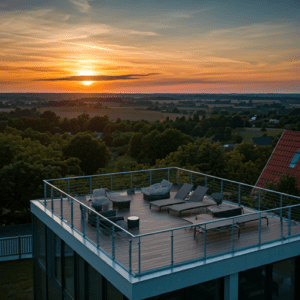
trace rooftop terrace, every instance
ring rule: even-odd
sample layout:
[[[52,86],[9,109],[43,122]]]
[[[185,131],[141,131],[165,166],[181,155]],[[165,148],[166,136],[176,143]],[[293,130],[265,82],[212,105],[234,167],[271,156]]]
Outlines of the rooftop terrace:
[[[168,268],[225,254],[262,245],[276,241],[282,241],[300,234],[300,198],[255,187],[211,176],[173,167],[173,168],[127,172],[122,173],[69,178],[45,181],[45,194],[43,200],[38,200],[40,206],[62,224],[82,236],[125,270],[135,276],[146,274],[162,268]],[[233,226],[228,226],[214,230],[204,230],[210,228],[212,223],[217,223],[221,221],[216,218],[208,222],[199,221],[202,230],[194,235],[194,225],[187,221],[189,217],[197,215],[208,216],[205,208],[182,212],[181,218],[166,207],[160,211],[155,207],[149,208],[149,201],[143,199],[141,188],[167,179],[174,183],[170,193],[172,198],[183,183],[188,182],[193,184],[195,188],[198,184],[209,188],[208,194],[215,192],[224,192],[228,199],[223,202],[223,206],[243,207],[243,215],[225,219]],[[127,197],[126,189],[135,188],[129,211],[119,210],[117,216],[123,216],[125,220],[130,216],[137,216],[141,219],[139,228],[127,231],[115,224],[111,231],[103,230],[99,226],[95,227],[88,223],[88,215],[92,209],[89,201],[93,189],[104,187],[108,189],[109,193],[113,191]],[[241,221],[248,214],[252,221],[247,223]]]

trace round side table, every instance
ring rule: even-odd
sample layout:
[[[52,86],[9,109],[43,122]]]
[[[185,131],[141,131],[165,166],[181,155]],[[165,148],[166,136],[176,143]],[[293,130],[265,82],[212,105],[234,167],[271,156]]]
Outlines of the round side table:
[[[139,217],[135,216],[131,216],[127,218],[127,221],[128,229],[132,229],[135,228],[139,229]]]

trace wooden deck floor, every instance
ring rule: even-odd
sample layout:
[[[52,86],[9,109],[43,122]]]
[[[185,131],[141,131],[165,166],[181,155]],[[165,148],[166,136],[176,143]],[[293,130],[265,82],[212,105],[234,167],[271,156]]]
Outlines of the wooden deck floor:
[[[181,217],[171,213],[167,214],[167,207],[159,211],[154,207],[150,210],[149,205],[149,201],[143,200],[143,196],[141,192],[137,192],[132,197],[131,205],[129,211],[118,211],[118,216],[124,216],[125,222],[129,216],[138,216],[140,219],[140,225],[139,229],[129,230],[134,235],[144,234],[189,225],[183,218],[192,215],[206,212],[203,209],[183,212]],[[142,237],[140,239],[141,257],[140,272],[171,265],[171,254],[172,232],[168,232]],[[188,229],[173,230],[173,264],[203,257],[205,252],[204,234],[198,232],[194,240],[194,229]],[[206,233],[206,255],[208,256],[232,250],[232,234],[231,230],[225,229],[220,230],[211,230]],[[240,238],[238,238],[238,230],[234,228],[233,244],[235,249],[241,248],[257,244],[259,240],[258,221],[253,221],[240,226]],[[261,219],[261,243],[281,238],[281,227],[284,236],[288,236],[288,224],[285,220],[281,223],[279,219],[271,216],[269,216],[269,227],[265,219]],[[115,259],[127,267],[129,267],[129,242],[130,238],[123,232],[118,232],[114,240],[115,246]],[[132,268],[133,272],[138,273],[139,269],[139,239],[135,237],[132,241]],[[100,247],[105,251],[111,255],[112,253],[112,238],[107,232],[100,230]],[[73,218],[74,226],[78,231],[82,232],[82,227],[80,207],[78,203],[73,203],[74,213]],[[86,218],[85,225],[86,237],[97,244],[97,233],[96,228],[90,225]],[[63,200],[63,217],[70,225],[71,221],[71,202],[67,200]],[[300,225],[291,225],[291,236],[300,233]],[[57,215],[61,215],[60,201],[54,201],[54,211]],[[89,205],[89,202],[85,200],[85,196],[77,198],[84,204]],[[170,196],[174,196],[176,191],[172,191]],[[246,211],[243,213],[250,213],[250,211]],[[50,201],[47,206],[51,206]],[[109,208],[112,209],[112,203]]]

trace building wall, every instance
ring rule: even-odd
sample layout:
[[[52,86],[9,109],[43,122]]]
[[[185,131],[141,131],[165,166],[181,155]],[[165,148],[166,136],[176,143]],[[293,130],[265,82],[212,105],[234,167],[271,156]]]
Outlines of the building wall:
[[[33,215],[33,220],[34,228],[33,232],[34,238],[34,291],[35,299],[86,299],[121,300],[127,299],[115,286],[88,263],[66,243],[61,239],[39,219]],[[295,257],[254,268],[248,269],[238,273],[193,285],[167,293],[148,298],[146,300],[184,300],[203,299],[208,300],[239,299],[260,300],[258,299],[268,300],[272,299],[277,300],[286,299],[295,300],[300,299],[299,287],[297,283],[300,277],[300,257]],[[151,288],[158,289],[155,285]]]

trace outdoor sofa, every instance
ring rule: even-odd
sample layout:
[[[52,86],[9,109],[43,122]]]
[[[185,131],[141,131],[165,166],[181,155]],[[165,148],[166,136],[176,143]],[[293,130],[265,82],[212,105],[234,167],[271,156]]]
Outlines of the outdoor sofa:
[[[170,198],[170,190],[173,184],[173,183],[170,182],[166,180],[162,180],[162,182],[161,183],[157,183],[145,188],[142,188],[141,190],[143,194],[144,200],[148,200],[150,201],[164,199]]]

